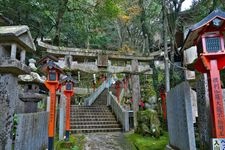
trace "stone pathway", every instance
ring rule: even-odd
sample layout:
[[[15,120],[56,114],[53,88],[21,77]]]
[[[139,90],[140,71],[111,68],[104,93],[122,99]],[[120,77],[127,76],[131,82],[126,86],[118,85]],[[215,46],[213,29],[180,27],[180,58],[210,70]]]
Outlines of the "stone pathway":
[[[119,132],[113,132],[111,133],[95,133],[85,134],[86,140],[86,142],[84,150],[132,150],[131,145],[127,143],[126,139],[124,137],[123,133]]]

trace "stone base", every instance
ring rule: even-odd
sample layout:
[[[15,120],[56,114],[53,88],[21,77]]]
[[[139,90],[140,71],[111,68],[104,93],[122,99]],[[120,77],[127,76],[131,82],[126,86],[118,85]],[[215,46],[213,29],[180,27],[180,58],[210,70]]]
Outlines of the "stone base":
[[[9,74],[1,74],[0,72],[0,149],[3,150],[1,149],[11,150],[12,148],[12,138],[11,133],[13,133],[12,129],[13,125],[13,117],[15,110],[16,102],[18,99],[18,90],[17,77],[14,76]],[[1,67],[0,69],[1,71]]]
[[[17,60],[10,59],[8,60],[2,60],[1,58],[0,63],[0,73],[5,73],[3,74],[7,73],[12,74],[17,76],[18,75],[25,74],[29,74],[31,70],[30,69],[29,67]]]
[[[168,144],[168,146],[167,144],[165,150],[176,150],[173,148]]]

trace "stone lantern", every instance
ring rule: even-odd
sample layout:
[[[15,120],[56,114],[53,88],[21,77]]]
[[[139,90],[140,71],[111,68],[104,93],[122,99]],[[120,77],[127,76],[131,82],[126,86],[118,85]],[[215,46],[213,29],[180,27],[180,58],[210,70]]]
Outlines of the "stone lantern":
[[[28,27],[26,26],[4,26],[0,28],[0,120],[1,124],[0,129],[0,149],[12,149],[12,139],[10,134],[12,133],[13,118],[14,112],[15,114],[16,102],[19,99],[18,80],[17,76],[23,74],[27,74],[30,72],[30,68],[25,64],[26,52],[34,52],[36,49]]]
[[[30,75],[20,75],[19,78],[20,79],[19,82],[23,89],[23,92],[19,94],[19,96],[20,100],[24,102],[22,109],[24,110],[21,110],[25,113],[30,113],[37,112],[37,103],[43,99],[43,95],[39,94],[39,86],[41,83],[32,76]]]
[[[16,75],[25,74],[29,73],[30,72],[30,68],[25,64],[26,52],[32,52],[36,50],[35,46],[31,37],[31,35],[28,27],[26,26],[7,26],[5,27],[0,27],[0,69],[0,73],[8,73]]]
[[[56,100],[56,92],[59,88],[60,86],[59,81],[60,73],[62,73],[62,69],[52,61],[50,60],[43,66],[42,67],[42,71],[46,73],[47,73],[47,79],[44,83],[47,88],[49,89],[50,95],[50,109],[48,125],[48,137],[49,135],[48,142],[48,150],[53,150],[54,148],[54,138],[55,132],[54,134],[55,124],[55,118]]]
[[[65,85],[65,89],[64,92],[63,92],[66,97],[66,139],[68,142],[69,138],[70,124],[70,108],[71,98],[74,94],[74,87],[75,83],[79,83],[77,81],[73,80],[74,79],[70,76],[72,75],[70,75],[68,76],[61,81],[61,84],[64,85]]]
[[[224,69],[225,65],[225,45],[224,41],[225,33],[224,35],[225,29],[225,12],[221,11],[222,10],[217,9],[210,14],[202,20],[191,27],[187,36],[183,48],[180,50],[184,50],[192,46],[197,46],[198,57],[194,63],[194,67],[198,72],[202,73],[206,73],[208,78],[208,88],[210,101],[211,121],[213,126],[212,131],[211,137],[215,140],[221,139],[225,141],[225,118],[223,102],[223,98],[221,86],[220,74],[220,70]]]

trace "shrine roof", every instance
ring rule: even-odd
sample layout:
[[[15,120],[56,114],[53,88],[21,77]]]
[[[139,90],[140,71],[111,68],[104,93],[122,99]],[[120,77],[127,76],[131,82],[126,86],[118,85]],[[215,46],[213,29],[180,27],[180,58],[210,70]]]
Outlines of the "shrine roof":
[[[1,26],[0,29],[0,42],[3,43],[15,43],[25,49],[23,50],[31,51],[35,51],[36,49],[29,29],[28,26],[22,25],[20,26]]]
[[[79,83],[78,82],[78,81],[72,78],[71,75],[68,75],[68,76],[62,79],[61,82],[61,83],[72,82],[75,84]]]
[[[212,12],[206,17],[199,22],[194,25],[191,27],[190,28],[188,32],[187,36],[185,40],[182,49],[181,47],[181,51],[185,50],[196,44],[194,43],[199,36],[200,33],[204,32],[205,28],[210,25],[208,24],[213,21],[215,18],[219,18],[223,20],[225,20],[225,12],[224,12],[219,9],[217,9]],[[225,23],[225,22],[223,22],[223,28]],[[221,29],[224,30],[225,30],[225,29]]]
[[[48,73],[47,72],[48,68],[54,68],[60,72],[60,73],[64,73],[63,72],[62,68],[61,68],[56,64],[52,61],[49,61],[41,67],[42,72]]]

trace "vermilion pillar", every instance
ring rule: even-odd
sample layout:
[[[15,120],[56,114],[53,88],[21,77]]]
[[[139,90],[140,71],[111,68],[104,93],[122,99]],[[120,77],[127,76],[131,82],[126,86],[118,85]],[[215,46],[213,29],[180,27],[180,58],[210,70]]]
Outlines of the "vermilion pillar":
[[[55,115],[56,99],[56,91],[59,85],[59,82],[57,81],[48,81],[48,80],[44,82],[45,86],[49,89],[50,95],[50,110],[49,114],[48,129],[48,133],[49,141],[48,148],[49,150],[53,150],[54,144],[54,137],[55,121]]]
[[[202,55],[196,62],[195,64],[195,68],[201,72],[205,72],[207,73],[210,102],[210,107],[212,122],[213,127],[212,132],[212,137],[215,138],[225,138],[225,119],[223,103],[223,99],[221,85],[220,74],[219,70],[221,70],[225,64],[225,54],[221,53],[220,53],[212,55],[208,54],[206,54]]]
[[[61,83],[64,85],[65,85],[64,95],[66,96],[66,140],[69,140],[70,124],[70,110],[71,98],[74,94],[74,86],[76,82],[77,84],[77,81],[73,80],[74,79],[70,76],[72,75],[67,76],[67,77],[63,79]]]
[[[165,122],[167,120],[166,115],[167,117],[166,110],[167,112],[166,107],[166,95],[165,90],[161,90],[160,93],[161,101],[161,105],[163,113],[163,118]]]
[[[75,92],[66,90],[65,89],[64,94],[66,97],[66,140],[69,140],[69,136],[70,126],[70,111],[71,97],[75,94],[73,93]]]
[[[218,69],[217,60],[210,60],[209,65],[210,63],[210,70],[207,72],[208,78],[209,91],[210,101],[211,112],[213,121],[213,137],[216,138],[225,138],[225,120],[223,104],[222,90],[221,87],[220,74]]]
[[[53,61],[49,60],[46,64],[42,66],[42,70],[47,73],[47,79],[44,83],[47,88],[49,89],[50,95],[50,108],[48,124],[48,150],[53,150],[54,148],[54,138],[55,120],[55,116],[56,98],[56,91],[59,87],[59,77],[61,72],[62,74],[62,71],[60,67],[56,65]]]

